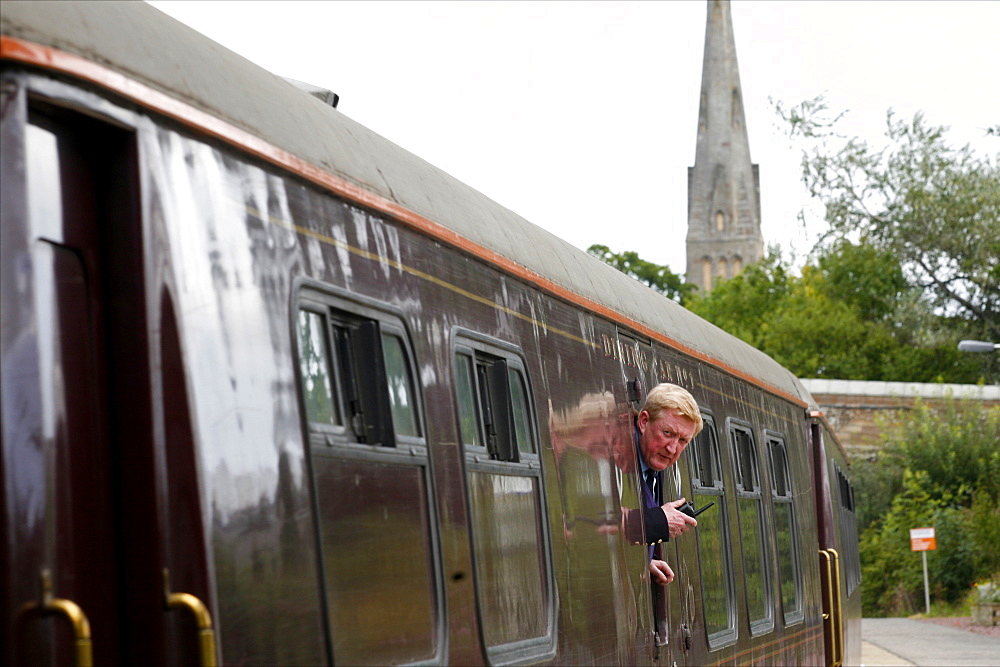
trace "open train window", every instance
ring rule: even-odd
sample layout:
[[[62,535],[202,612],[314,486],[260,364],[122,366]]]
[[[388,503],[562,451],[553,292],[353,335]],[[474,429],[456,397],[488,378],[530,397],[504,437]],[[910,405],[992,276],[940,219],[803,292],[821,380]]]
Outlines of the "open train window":
[[[328,444],[352,441],[361,444],[395,447],[400,440],[410,444],[422,444],[422,432],[415,390],[413,366],[402,326],[392,318],[367,316],[333,308],[321,303],[303,302],[298,314],[299,369],[306,414],[313,433],[327,439]]]
[[[476,593],[483,640],[491,664],[542,660],[554,654],[555,599],[547,517],[530,384],[520,353],[509,345],[471,333],[457,335],[453,360],[455,402],[459,432],[465,453],[466,480],[472,523]]]
[[[484,448],[492,460],[514,462],[537,460],[534,430],[531,421],[523,365],[518,359],[499,356],[482,350],[462,345],[456,349],[455,360],[456,388],[460,427],[463,443],[472,448]]]
[[[304,428],[309,444],[309,456],[321,549],[320,556],[332,654],[335,664],[441,663],[445,656],[443,596],[439,532],[430,459],[426,445],[421,396],[413,350],[402,319],[393,312],[314,289],[304,289],[294,321],[298,355],[297,362]],[[385,641],[385,624],[370,622],[383,610],[392,608],[393,641]]]
[[[693,454],[689,459],[691,467],[692,489],[695,496],[695,505],[700,507],[714,501],[716,506],[699,515],[696,534],[701,575],[702,602],[709,648],[713,650],[736,640],[736,617],[731,545],[724,479],[715,422],[711,415],[703,414],[704,427],[688,450]]]
[[[741,548],[743,559],[746,602],[751,634],[758,635],[774,630],[774,619],[769,564],[769,554],[763,502],[762,480],[757,448],[752,428],[746,423],[730,420],[728,428],[730,443],[733,454]]]
[[[787,626],[803,620],[801,567],[799,549],[799,540],[791,478],[789,471],[786,445],[783,438],[780,434],[765,431],[770,464],[772,484],[772,503],[775,527],[778,575],[784,621]]]

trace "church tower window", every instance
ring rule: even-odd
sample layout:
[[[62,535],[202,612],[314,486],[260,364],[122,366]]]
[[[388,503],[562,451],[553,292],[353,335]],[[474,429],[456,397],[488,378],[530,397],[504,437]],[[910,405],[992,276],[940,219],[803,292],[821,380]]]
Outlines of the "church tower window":
[[[721,278],[725,279],[729,277],[729,274],[727,273],[728,265],[727,259],[724,257],[720,257],[718,261],[717,266],[716,275]]]

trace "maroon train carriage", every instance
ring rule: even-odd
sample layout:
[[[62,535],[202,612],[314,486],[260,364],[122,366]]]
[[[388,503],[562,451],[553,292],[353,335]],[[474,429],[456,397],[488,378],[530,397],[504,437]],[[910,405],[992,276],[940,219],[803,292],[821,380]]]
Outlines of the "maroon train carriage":
[[[524,220],[315,99],[142,3],[27,3],[3,1],[0,88],[2,456],[0,460],[0,616],[5,664],[227,664],[554,663],[699,665],[852,663],[859,659],[857,536],[847,462],[797,379],[772,360],[639,284]],[[668,485],[699,506],[715,501],[692,531],[666,546],[677,581],[655,592],[647,579],[646,548],[628,543],[620,532],[622,509],[639,507],[631,415],[652,383],[672,380],[690,389],[703,409],[707,427],[685,453]]]

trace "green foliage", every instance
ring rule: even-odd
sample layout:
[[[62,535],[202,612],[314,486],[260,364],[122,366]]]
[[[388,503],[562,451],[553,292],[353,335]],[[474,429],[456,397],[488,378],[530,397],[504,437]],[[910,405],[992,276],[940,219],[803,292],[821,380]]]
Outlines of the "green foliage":
[[[778,249],[772,247],[761,262],[747,266],[740,275],[730,280],[721,282],[707,294],[695,294],[684,303],[692,311],[730,333],[758,348],[763,349],[763,325],[769,314],[775,312],[787,299],[793,280],[788,266],[783,263]]]
[[[635,251],[626,251],[619,253],[612,252],[607,246],[596,244],[588,247],[587,252],[624,273],[638,280],[649,287],[673,300],[683,303],[686,297],[694,290],[694,286],[685,282],[681,276],[672,272],[668,266],[660,265],[641,259]]]
[[[922,484],[926,475],[921,472],[904,471],[902,492],[893,499],[890,509],[878,525],[878,530],[865,530],[860,537],[860,549],[862,569],[862,607],[864,616],[894,615],[915,610],[923,588],[921,559],[909,551],[909,529],[917,527],[934,526],[936,512],[941,506],[940,502],[930,496]]]
[[[950,399],[940,404],[933,405],[918,400],[902,422],[894,426],[890,425],[883,435],[882,458],[885,464],[900,469],[919,470],[925,472],[932,491],[936,496],[962,506],[971,506],[974,492],[979,492],[995,500],[1000,499],[1000,408],[986,409],[981,401],[962,402]]]
[[[902,270],[891,254],[869,245],[850,243],[843,240],[831,244],[802,269],[801,276],[794,276],[774,247],[762,261],[746,268],[742,274],[715,287],[710,293],[694,295],[684,303],[694,312],[776,359],[799,377],[822,377],[863,380],[975,383],[980,377],[979,359],[958,352],[955,337],[918,337],[900,314],[919,297],[903,278]]]
[[[908,286],[898,260],[892,254],[869,244],[854,244],[842,238],[832,243],[827,251],[819,254],[817,261],[818,268],[825,281],[822,289],[830,299],[846,304],[865,321],[878,322],[890,319],[900,301],[909,291]]]
[[[986,408],[981,402],[946,400],[937,405],[919,402],[894,424],[882,424],[885,429],[877,461],[855,463],[854,475],[858,491],[858,518],[861,531],[862,593],[863,612],[867,616],[908,614],[924,608],[921,558],[909,550],[909,529],[931,525],[936,529],[937,549],[928,555],[932,597],[950,604],[960,600],[974,582],[984,580],[1000,570],[1000,480],[1000,407]]]
[[[1000,568],[1000,508],[996,497],[984,491],[977,491],[974,496],[969,519],[969,529],[974,542],[973,561],[973,568],[980,579],[987,573],[992,573],[993,579],[999,582]]]
[[[813,143],[812,148],[803,152],[802,177],[812,196],[822,201],[826,209],[827,241],[859,240],[896,258],[909,285],[918,290],[936,312],[957,318],[972,338],[1000,338],[1000,158],[977,157],[968,146],[955,149],[944,140],[947,128],[928,124],[920,112],[910,122],[896,119],[891,110],[887,113],[886,148],[874,148],[858,138],[845,138],[833,132],[839,117],[831,119],[822,96],[787,110],[776,104],[776,111],[788,122],[790,135]],[[994,127],[986,134],[997,134]]]
[[[901,469],[894,465],[887,464],[885,458],[881,456],[876,460],[872,461],[863,460],[852,462],[851,473],[856,490],[856,513],[858,529],[862,533],[868,527],[882,518],[891,506],[893,499],[902,491],[902,480]]]

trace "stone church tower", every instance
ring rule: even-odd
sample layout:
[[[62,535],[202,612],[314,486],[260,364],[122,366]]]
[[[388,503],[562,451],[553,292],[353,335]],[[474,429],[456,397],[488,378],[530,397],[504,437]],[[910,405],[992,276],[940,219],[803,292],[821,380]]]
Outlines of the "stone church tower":
[[[708,291],[719,279],[734,277],[746,266],[763,258],[764,246],[761,230],[760,194],[758,165],[751,163],[729,2],[725,0],[709,0],[695,160],[694,166],[688,168],[688,219],[686,280],[696,285],[700,291]]]

